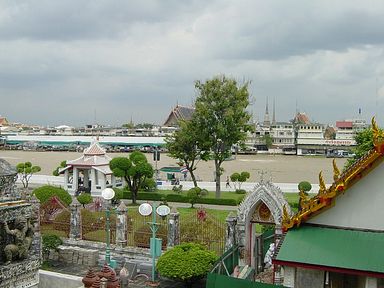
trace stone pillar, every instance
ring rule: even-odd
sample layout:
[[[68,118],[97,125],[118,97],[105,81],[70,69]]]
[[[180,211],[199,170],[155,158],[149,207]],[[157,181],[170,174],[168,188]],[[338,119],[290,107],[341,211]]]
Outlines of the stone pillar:
[[[70,169],[67,169],[66,171],[65,169],[64,176],[64,189],[67,190],[68,190],[69,178],[69,171],[67,171]]]
[[[34,234],[32,242],[32,249],[39,259],[41,259],[42,255],[41,238],[40,217],[40,202],[38,198],[34,195],[33,195],[29,201],[31,204],[32,209],[31,212],[30,224],[33,228]]]
[[[295,287],[295,280],[296,268],[287,266],[285,266],[284,269],[284,279],[283,283],[284,287]]]
[[[79,172],[77,167],[73,167],[73,175],[72,188],[72,192],[75,193],[78,189],[78,182]]]
[[[71,213],[70,224],[70,240],[76,240],[81,238],[81,232],[80,234],[81,228],[81,216],[80,209],[81,205],[78,201],[76,197],[73,197],[73,200],[70,206]]]
[[[116,243],[117,247],[122,248],[126,246],[127,244],[127,225],[128,220],[127,213],[128,209],[122,200],[116,211],[117,216],[116,219]]]
[[[245,223],[242,221],[238,221],[236,227],[237,244],[239,245],[239,265],[242,266],[249,265],[246,258],[248,252],[246,249],[248,248],[244,245],[246,244],[246,230]]]
[[[180,244],[180,226],[179,219],[180,215],[174,207],[169,215],[168,228],[168,232],[167,247],[170,248]]]
[[[236,233],[236,227],[237,219],[236,215],[232,212],[230,212],[226,219],[227,228],[225,242],[225,251],[226,251],[230,249],[237,244]]]
[[[370,277],[366,277],[365,285],[364,288],[377,288],[377,279],[375,278]]]

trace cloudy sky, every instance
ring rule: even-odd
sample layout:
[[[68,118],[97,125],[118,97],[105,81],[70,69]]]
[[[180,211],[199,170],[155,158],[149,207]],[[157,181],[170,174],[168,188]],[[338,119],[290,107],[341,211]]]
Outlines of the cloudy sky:
[[[120,125],[129,121],[162,124],[175,104],[191,105],[196,95],[194,80],[207,80],[221,73],[241,81],[251,81],[252,104],[249,108],[256,119],[262,120],[267,96],[271,108],[275,98],[277,121],[286,121],[292,118],[297,108],[309,115],[312,120],[325,123],[333,123],[337,120],[357,117],[359,107],[365,120],[377,113],[379,123],[384,125],[384,1],[327,1],[219,0],[215,1],[149,0],[91,0],[46,0],[30,1],[0,0],[0,115],[6,116],[10,121],[42,125],[66,125],[80,126],[97,122],[106,125]]]

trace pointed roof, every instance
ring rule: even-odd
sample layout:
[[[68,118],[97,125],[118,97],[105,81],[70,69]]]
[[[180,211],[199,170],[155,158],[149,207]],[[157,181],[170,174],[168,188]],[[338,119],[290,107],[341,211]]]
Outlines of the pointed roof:
[[[177,125],[177,122],[181,120],[190,120],[195,110],[195,109],[191,107],[187,107],[178,105],[176,105],[176,107],[172,109],[172,110],[163,125],[166,126],[173,126]]]
[[[373,141],[374,147],[341,174],[336,166],[335,160],[333,163],[334,167],[334,183],[328,188],[326,188],[321,173],[319,175],[320,189],[317,195],[310,199],[304,199],[304,203],[301,210],[291,217],[283,217],[283,229],[286,231],[295,226],[299,227],[301,223],[304,223],[314,216],[319,214],[336,205],[335,200],[339,195],[346,193],[349,188],[360,180],[384,160],[384,133],[379,130],[377,126],[374,118],[372,118],[372,127],[374,139]]]
[[[100,169],[105,170],[106,174],[110,174],[110,171],[106,171],[109,169],[109,162],[110,162],[112,158],[107,155],[106,154],[105,150],[101,147],[97,141],[94,141],[88,148],[84,150],[83,155],[75,160],[67,161],[67,165],[66,169],[71,167],[76,166],[98,166]],[[105,169],[103,169],[99,166],[105,166]],[[65,169],[60,171],[62,173]]]
[[[106,151],[101,147],[97,141],[93,141],[95,142],[91,143],[90,147],[86,148],[83,153],[86,156],[103,155],[107,154],[106,153]]]

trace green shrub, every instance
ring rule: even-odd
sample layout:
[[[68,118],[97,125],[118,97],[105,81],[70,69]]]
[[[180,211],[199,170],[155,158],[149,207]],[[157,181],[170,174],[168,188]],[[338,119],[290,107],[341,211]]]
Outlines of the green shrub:
[[[245,194],[240,195],[237,199],[237,205],[238,205],[242,202],[245,197]]]
[[[70,194],[65,190],[62,188],[56,186],[48,185],[44,185],[34,190],[33,193],[39,200],[41,204],[44,204],[50,199],[54,196],[57,196],[64,204],[69,205],[72,203],[72,198]]]
[[[246,190],[242,189],[236,189],[235,193],[238,194],[246,194]]]
[[[299,191],[302,191],[307,192],[311,190],[312,188],[311,184],[310,183],[306,181],[303,181],[299,183],[298,186]]]
[[[84,206],[87,204],[91,203],[93,202],[93,198],[92,198],[91,194],[87,193],[83,193],[78,196],[77,195],[77,200],[80,201],[78,202]]]
[[[237,201],[234,199],[224,199],[206,198],[199,198],[196,203],[201,204],[207,204],[220,205],[237,206]]]
[[[167,195],[166,196],[166,200],[169,202],[173,202],[188,203],[189,201],[188,197],[180,194],[169,194]]]
[[[188,243],[184,244],[178,245],[164,253],[163,255],[159,257],[158,262],[156,266],[161,276],[169,278],[183,281],[188,285],[205,276],[213,266],[218,257],[214,252],[208,251],[204,246],[193,243]]]
[[[200,194],[202,197],[207,196],[209,193],[207,189],[201,189]]]
[[[44,257],[44,258],[48,257],[50,249],[51,250],[57,250],[58,246],[62,245],[63,244],[63,240],[62,242],[61,238],[54,234],[43,234],[42,237],[42,250]]]
[[[191,203],[191,208],[195,207],[194,206],[194,205],[201,196],[200,194],[201,190],[199,187],[195,187],[190,189],[189,189],[187,193],[187,198],[189,199],[189,203]]]
[[[151,178],[146,178],[142,184],[141,185],[139,189],[143,190],[144,191],[154,191],[156,188],[156,183],[155,179]]]

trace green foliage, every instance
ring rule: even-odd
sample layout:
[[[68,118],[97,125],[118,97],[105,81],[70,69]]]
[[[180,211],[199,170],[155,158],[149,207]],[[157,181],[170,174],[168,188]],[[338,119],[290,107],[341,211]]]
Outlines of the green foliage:
[[[356,145],[354,149],[353,148],[353,153],[355,154],[353,158],[347,160],[345,164],[344,169],[346,169],[350,166],[357,160],[363,156],[370,150],[374,147],[373,140],[373,131],[370,127],[358,133],[355,137]],[[380,131],[382,131],[381,128]]]
[[[236,172],[231,175],[230,178],[233,183],[234,183],[234,187],[236,188],[236,191],[243,191],[241,189],[242,182],[243,183],[248,179],[250,178],[250,173],[246,171],[242,171],[244,172],[238,173]],[[241,194],[241,192],[240,193],[237,194]]]
[[[199,81],[194,82],[198,95],[195,104],[194,122],[199,133],[199,139],[204,142],[200,144],[211,152],[211,156],[215,163],[216,198],[220,198],[220,176],[222,172],[221,166],[224,161],[232,155],[231,149],[233,145],[244,143],[248,131],[253,130],[249,122],[251,116],[246,110],[249,104],[248,82],[240,85],[233,79],[228,78],[224,76],[218,76],[203,83]]]
[[[237,205],[238,205],[244,200],[245,196],[245,194],[242,194],[242,195],[238,197],[237,201]]]
[[[181,185],[175,185],[172,187],[172,191],[174,191],[176,193],[181,193],[182,191],[183,186]]]
[[[246,190],[242,189],[236,189],[235,193],[238,194],[246,194]]]
[[[180,121],[179,123],[180,129],[174,132],[173,134],[166,136],[165,141],[169,156],[173,158],[181,160],[181,165],[185,165],[187,170],[190,174],[195,187],[197,187],[197,182],[196,178],[194,174],[194,170],[196,170],[197,164],[200,159],[206,159],[208,155],[205,148],[200,145],[205,142],[200,140],[200,135],[196,125],[195,124],[193,119],[189,121]]]
[[[48,255],[50,250],[57,250],[58,246],[62,245],[63,244],[63,240],[62,242],[61,238],[54,234],[45,234],[43,235],[42,236],[42,245],[43,253],[47,255],[47,253]]]
[[[261,139],[264,143],[265,141],[265,145],[268,147],[266,148],[270,148],[272,146],[273,140],[271,136],[272,135],[267,134],[263,136],[262,135]]]
[[[187,198],[188,196],[189,201],[191,204],[191,208],[195,207],[194,206],[194,205],[201,196],[200,194],[201,190],[199,187],[195,187],[190,189],[189,189],[187,193]]]
[[[214,252],[208,251],[201,245],[193,243],[188,243],[184,244],[178,245],[164,253],[158,260],[156,267],[158,270],[161,276],[173,279],[176,279],[191,283],[200,278],[204,277],[209,271],[218,258]]]
[[[22,183],[24,188],[28,188],[30,177],[31,179],[32,175],[40,171],[41,171],[41,167],[37,166],[32,166],[34,165],[30,162],[25,162],[23,163],[18,163],[16,166],[18,176]]]
[[[93,202],[93,198],[92,198],[91,194],[87,193],[83,193],[79,195],[78,194],[77,199],[81,205],[82,204],[84,207],[87,203],[88,204]]]
[[[139,189],[141,190],[148,191],[154,191],[156,188],[156,183],[155,179],[151,178],[146,178],[141,185]]]
[[[60,166],[57,167],[52,173],[54,176],[59,176],[59,170],[66,167],[66,162],[65,160],[60,163]]]
[[[34,190],[33,193],[39,200],[41,204],[45,204],[48,200],[54,196],[56,196],[64,203],[68,205],[70,205],[72,201],[71,195],[65,190],[62,188],[56,186],[48,185],[44,185]]]
[[[112,171],[115,176],[124,178],[128,185],[129,190],[132,192],[132,202],[136,203],[137,194],[139,189],[143,184],[147,178],[152,178],[154,173],[152,165],[148,162],[146,157],[143,153],[138,151],[133,151],[129,156],[129,158],[125,157],[117,157],[112,159],[109,164]]]
[[[311,190],[312,188],[311,182],[310,184],[308,181],[303,181],[299,183],[298,186],[299,191],[302,191],[307,192]]]

